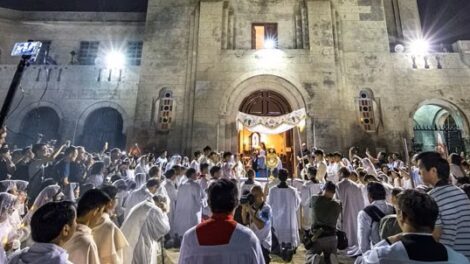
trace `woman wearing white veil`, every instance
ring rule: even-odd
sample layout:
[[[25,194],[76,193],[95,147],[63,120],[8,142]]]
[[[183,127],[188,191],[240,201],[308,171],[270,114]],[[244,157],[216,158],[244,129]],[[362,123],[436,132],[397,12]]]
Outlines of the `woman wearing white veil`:
[[[140,189],[142,186],[146,184],[147,180],[147,174],[145,173],[139,173],[135,175],[136,189]]]
[[[182,159],[180,155],[173,155],[170,160],[166,165],[165,170],[165,172],[169,170],[174,166],[176,165],[180,165]]]
[[[367,172],[367,174],[372,175],[377,177],[377,173],[375,169],[375,167],[372,162],[369,158],[363,158],[362,161],[363,167]]]
[[[6,180],[1,182],[0,183],[1,186],[4,187],[3,191],[13,195],[16,197],[16,201],[14,205],[14,209],[10,215],[9,220],[11,224],[19,229],[23,226],[22,223],[22,216],[26,215],[27,209],[25,205],[27,197],[27,187],[29,183],[25,181],[19,180]],[[19,234],[18,238],[25,238],[30,234],[25,230],[23,230],[17,234]]]
[[[116,195],[116,204],[115,213],[117,217],[118,221],[118,225],[122,224],[123,220],[124,222],[124,217],[125,209],[124,205],[129,194],[128,187],[128,185],[125,180],[119,179],[121,180],[114,181],[112,185],[116,187],[118,189],[118,193]]]
[[[1,192],[0,195],[0,247],[4,248],[8,244],[19,238],[18,237],[17,232],[18,226],[13,225],[11,220],[11,216],[15,210],[15,207],[17,199],[14,195],[5,192]],[[1,261],[1,255],[0,258]]]
[[[26,205],[27,201],[27,190],[29,183],[29,182],[21,180],[13,180],[15,184],[16,188],[16,192],[12,194],[17,195],[17,200],[18,200],[17,204],[17,208],[16,212],[20,220],[21,220],[22,215],[23,216],[27,213],[28,209]]]
[[[0,192],[8,192],[13,189],[16,189],[16,185],[14,180],[2,180],[4,181],[0,181]]]
[[[351,171],[354,171],[355,170],[353,165],[351,163],[347,158],[343,158],[342,161],[343,165]]]
[[[64,198],[63,194],[59,185],[50,185],[43,189],[39,194],[30,210],[23,220],[24,223],[29,226],[30,221],[32,217],[32,216],[36,210],[45,204],[49,202],[62,200]]]
[[[140,156],[137,161],[137,165],[135,168],[135,172],[134,172],[136,176],[141,173],[148,174],[149,172],[150,167],[147,162],[147,156]]]

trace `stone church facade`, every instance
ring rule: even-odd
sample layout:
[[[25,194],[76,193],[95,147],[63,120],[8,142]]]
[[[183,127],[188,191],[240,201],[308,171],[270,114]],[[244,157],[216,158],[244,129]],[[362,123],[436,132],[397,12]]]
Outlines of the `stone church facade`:
[[[0,95],[3,99],[19,59],[8,56],[15,42],[31,39],[48,42],[48,50],[41,60],[50,62],[31,65],[26,72],[7,123],[11,131],[9,135],[19,146],[32,141],[37,133],[61,140],[72,139],[73,143],[89,145],[110,141],[113,146],[130,146],[136,142],[143,147],[189,153],[208,144],[215,149],[239,152],[240,140],[235,123],[237,113],[250,98],[276,105],[273,95],[290,111],[305,108],[308,115],[305,129],[298,134],[291,133],[286,140],[295,149],[300,141],[332,151],[346,151],[350,146],[369,147],[376,150],[403,151],[403,139],[407,140],[411,148],[432,149],[441,135],[453,151],[463,151],[469,137],[470,100],[467,95],[470,88],[470,42],[462,40],[454,44],[451,52],[436,51],[426,55],[414,54],[407,51],[407,43],[422,36],[416,0],[205,0],[149,0],[147,13],[29,12],[0,9]],[[133,61],[119,69],[108,69],[102,62],[106,52],[113,49],[122,50]],[[258,29],[274,41],[275,49],[257,48],[259,35]],[[275,105],[272,111],[264,114],[277,115]],[[405,49],[396,48],[400,43]]]

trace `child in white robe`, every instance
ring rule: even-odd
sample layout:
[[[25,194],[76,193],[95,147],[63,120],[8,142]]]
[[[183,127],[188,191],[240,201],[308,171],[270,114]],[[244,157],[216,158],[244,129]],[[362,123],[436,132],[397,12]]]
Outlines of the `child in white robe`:
[[[129,245],[123,233],[109,217],[114,214],[114,210],[116,206],[116,195],[118,191],[116,187],[107,185],[100,189],[107,194],[112,200],[108,203],[100,221],[92,230],[93,237],[98,248],[99,257],[101,264],[123,264],[123,249]]]
[[[63,246],[69,254],[69,259],[72,263],[89,264],[100,264],[98,249],[93,237],[91,228],[96,227],[103,215],[105,207],[112,200],[105,193],[97,189],[91,189],[83,194],[78,203],[77,210],[77,226],[74,236]]]

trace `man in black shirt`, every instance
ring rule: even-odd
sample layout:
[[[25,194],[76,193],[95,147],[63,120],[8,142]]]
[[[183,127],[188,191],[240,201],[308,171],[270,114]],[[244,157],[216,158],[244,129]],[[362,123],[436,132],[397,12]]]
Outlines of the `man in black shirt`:
[[[15,170],[15,166],[11,158],[10,152],[7,145],[3,145],[0,149],[0,180],[4,180],[8,179],[8,175],[12,175],[13,174]]]
[[[311,237],[311,243],[309,247],[307,242],[305,246],[309,248],[306,253],[306,263],[319,263],[322,253],[323,253],[326,264],[337,263],[336,255],[337,245],[336,225],[341,211],[340,203],[333,199],[337,187],[333,182],[329,181],[324,185],[322,194],[312,196],[310,202],[312,221],[312,226],[310,231]]]

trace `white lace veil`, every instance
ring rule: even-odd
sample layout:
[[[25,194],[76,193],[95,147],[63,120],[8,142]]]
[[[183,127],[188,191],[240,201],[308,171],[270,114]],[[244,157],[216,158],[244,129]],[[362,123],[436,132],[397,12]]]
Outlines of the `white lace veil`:
[[[16,196],[13,195],[5,192],[0,192],[0,221],[7,219],[8,215],[14,207],[16,203]]]
[[[142,186],[146,184],[147,175],[144,173],[139,173],[135,175],[136,189],[140,189]]]
[[[59,185],[51,185],[46,187],[40,192],[33,205],[26,216],[25,215],[24,221],[29,225],[31,218],[35,211],[46,203],[54,201],[54,198],[60,193],[61,189]]]

